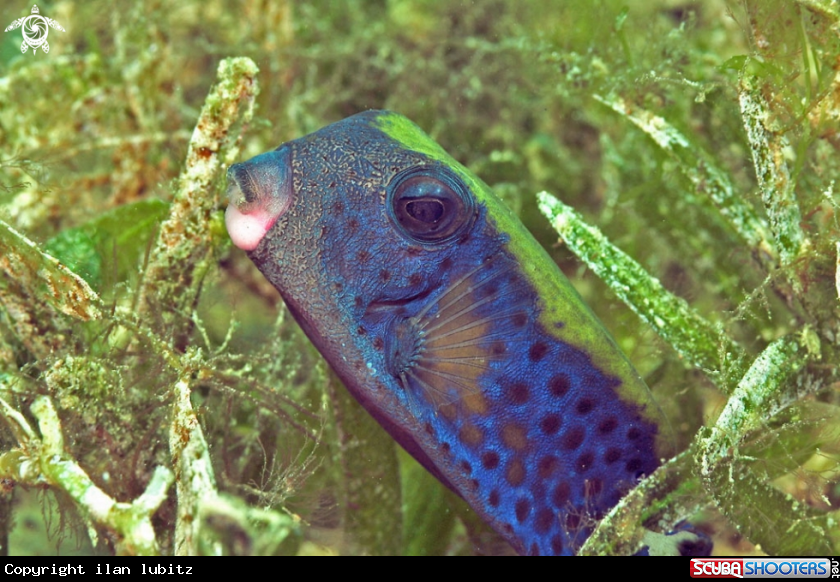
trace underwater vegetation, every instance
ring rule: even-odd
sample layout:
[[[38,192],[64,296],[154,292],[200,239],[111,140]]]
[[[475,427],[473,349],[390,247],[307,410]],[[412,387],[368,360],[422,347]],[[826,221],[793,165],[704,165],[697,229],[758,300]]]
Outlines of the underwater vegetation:
[[[187,0],[176,4],[147,1],[118,12],[103,2],[48,2],[38,8],[65,29],[49,31],[49,53],[20,53],[20,29],[0,36],[0,551],[10,554],[90,553],[109,554],[483,554],[506,552],[504,544],[455,496],[411,460],[351,398],[298,329],[277,295],[224,232],[224,173],[228,166],[366,109],[391,109],[411,119],[501,196],[552,255],[645,379],[670,424],[674,453],[599,523],[582,553],[634,553],[649,531],[668,531],[685,518],[715,538],[716,553],[836,554],[840,546],[840,425],[838,359],[840,336],[840,171],[840,5],[836,0],[558,1],[338,1],[241,3]],[[30,13],[32,5],[13,0],[0,7],[3,26]]]

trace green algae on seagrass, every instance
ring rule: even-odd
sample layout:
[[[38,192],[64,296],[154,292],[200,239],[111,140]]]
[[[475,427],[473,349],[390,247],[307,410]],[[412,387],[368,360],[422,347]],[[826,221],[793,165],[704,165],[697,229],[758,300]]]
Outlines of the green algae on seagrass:
[[[682,299],[666,291],[659,281],[652,277],[636,262],[610,243],[597,229],[583,221],[579,214],[547,193],[543,192],[537,195],[540,209],[567,245],[624,301],[644,320],[660,334],[687,361],[716,376],[737,374],[744,356],[743,349],[712,324],[701,317]]]

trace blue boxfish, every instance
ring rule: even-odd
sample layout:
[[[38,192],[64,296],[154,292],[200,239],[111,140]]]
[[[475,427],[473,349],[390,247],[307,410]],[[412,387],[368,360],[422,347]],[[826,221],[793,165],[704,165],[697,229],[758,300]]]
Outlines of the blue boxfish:
[[[521,554],[553,555],[574,554],[591,532],[593,525],[643,476],[655,470],[668,445],[661,414],[642,379],[542,247],[491,189],[405,117],[388,111],[369,111],[346,119],[229,168],[226,222],[230,236],[281,294],[290,312],[357,400],[423,466],[466,501]]]

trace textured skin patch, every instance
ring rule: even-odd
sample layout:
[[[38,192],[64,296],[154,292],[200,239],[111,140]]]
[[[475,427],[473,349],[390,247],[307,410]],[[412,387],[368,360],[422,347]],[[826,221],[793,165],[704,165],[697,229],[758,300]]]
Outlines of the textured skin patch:
[[[496,356],[500,356],[505,354],[507,350],[507,347],[504,341],[494,341],[490,347],[490,351],[491,355]]]
[[[583,473],[590,469],[593,463],[595,457],[594,453],[590,452],[586,452],[579,456],[576,461],[575,464],[576,471],[579,473]]]
[[[543,457],[538,461],[537,468],[539,477],[544,480],[552,476],[555,471],[559,469],[560,465],[559,460],[554,455],[548,455]]]
[[[557,519],[555,512],[547,508],[542,508],[536,513],[534,528],[537,533],[542,534],[549,532]]]
[[[494,451],[488,451],[483,453],[481,457],[481,462],[484,468],[488,470],[492,470],[496,469],[499,465],[500,458],[498,454]]]
[[[546,343],[540,342],[534,342],[529,349],[528,355],[529,359],[533,362],[537,362],[541,360],[546,355],[549,349]]]
[[[401,142],[379,129],[380,113],[367,113],[346,120],[283,146],[290,157],[288,208],[248,255],[281,293],[295,317],[352,393],[414,457],[460,495],[521,553],[574,553],[587,536],[593,519],[608,510],[637,480],[657,467],[656,430],[646,401],[634,399],[645,390],[623,358],[541,249],[531,252],[524,246],[510,216],[492,201],[480,183],[422,138],[403,137]],[[411,241],[395,227],[385,204],[392,178],[415,167],[442,180],[458,179],[475,200],[468,230],[442,244]]]
[[[479,392],[473,392],[475,393],[470,393],[463,396],[463,402],[467,411],[474,414],[483,415],[488,412],[488,403],[485,397]]]
[[[617,448],[608,448],[604,455],[604,459],[607,464],[612,464],[621,459],[622,455],[622,451]]]
[[[633,458],[626,463],[625,468],[628,473],[635,473],[641,471],[644,465],[644,461],[640,458]]]
[[[571,387],[570,380],[565,374],[558,374],[551,377],[548,384],[549,393],[556,398],[563,398],[569,391]]]
[[[530,514],[531,506],[530,502],[526,499],[520,499],[516,501],[515,508],[515,512],[516,520],[521,523],[525,522]]]
[[[595,399],[586,397],[588,398],[583,398],[576,403],[575,409],[576,413],[582,416],[587,414],[592,411],[595,406]]]
[[[451,402],[446,404],[442,404],[437,407],[438,411],[442,417],[451,422],[455,421],[458,417],[458,413],[457,406]]]
[[[528,445],[527,434],[526,430],[521,426],[514,424],[505,424],[502,429],[502,442],[509,448],[513,450],[520,451],[526,449]]]
[[[513,405],[522,405],[528,402],[530,395],[530,390],[527,384],[521,381],[516,381],[505,384],[504,391],[505,395],[508,402]]]
[[[561,441],[561,449],[568,451],[573,451],[580,447],[584,440],[586,435],[586,430],[582,427],[578,426],[567,430],[564,434]]]
[[[526,475],[526,470],[522,460],[518,458],[514,458],[508,465],[505,475],[506,480],[511,486],[516,487],[520,485],[525,481]]]
[[[558,432],[562,424],[561,417],[555,414],[549,414],[541,419],[539,427],[543,434],[550,436]]]
[[[571,498],[571,488],[567,481],[562,481],[554,489],[551,495],[551,499],[554,505],[558,509],[565,509]]]
[[[600,435],[607,435],[613,432],[618,425],[618,420],[613,416],[609,416],[601,421],[598,426],[597,430]]]
[[[481,444],[485,438],[482,430],[476,426],[471,424],[466,424],[461,427],[459,434],[459,439],[465,444],[471,447],[475,447]]]

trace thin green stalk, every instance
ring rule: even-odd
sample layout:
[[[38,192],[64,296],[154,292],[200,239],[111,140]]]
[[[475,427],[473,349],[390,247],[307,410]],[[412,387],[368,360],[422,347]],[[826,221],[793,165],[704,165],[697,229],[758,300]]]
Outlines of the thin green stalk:
[[[770,228],[783,265],[788,264],[799,256],[807,242],[801,227],[801,214],[795,194],[795,183],[792,178],[785,159],[785,150],[790,146],[786,137],[772,129],[770,108],[761,89],[762,85],[758,78],[745,72],[740,81],[739,101],[744,125],[752,154],[753,161],[761,195],[770,224]]]
[[[635,261],[616,247],[595,227],[586,223],[578,213],[546,192],[537,195],[540,210],[548,219],[566,245],[582,260],[636,313],[647,323],[688,362],[721,379],[741,375],[744,357],[744,350],[717,326],[703,318],[682,299],[668,292],[657,279],[653,278]],[[725,381],[720,388],[727,390]]]
[[[736,190],[727,174],[714,164],[712,156],[693,143],[668,121],[615,95],[604,97],[595,94],[595,99],[606,105],[642,130],[667,154],[678,163],[678,167],[693,185],[698,196],[709,199],[742,240],[754,250],[757,257],[768,267],[775,266],[777,253],[771,240],[766,224]],[[689,193],[679,193],[684,196]]]
[[[784,337],[773,342],[757,357],[734,391],[714,426],[697,436],[696,462],[701,482],[721,510],[741,533],[772,555],[829,555],[837,552],[838,530],[835,519],[829,514],[816,512],[790,496],[784,494],[762,479],[750,467],[750,460],[740,455],[739,448],[748,434],[760,428],[790,400],[785,393],[795,374],[805,366],[809,355],[795,339]]]

